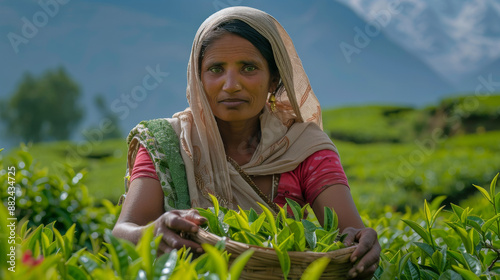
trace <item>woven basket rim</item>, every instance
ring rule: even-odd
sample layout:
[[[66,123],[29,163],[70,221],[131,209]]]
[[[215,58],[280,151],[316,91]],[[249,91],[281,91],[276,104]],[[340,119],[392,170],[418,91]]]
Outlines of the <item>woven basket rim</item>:
[[[201,244],[206,243],[214,245],[219,241],[226,238],[226,250],[231,253],[236,253],[240,254],[245,251],[251,249],[255,250],[254,255],[266,255],[277,259],[276,251],[272,248],[268,248],[254,245],[247,244],[229,239],[228,237],[221,237],[209,232],[204,229],[200,228],[196,234],[192,235],[193,240]],[[288,251],[291,260],[295,259],[299,259],[302,261],[305,259],[315,259],[323,257],[327,257],[333,259],[344,257],[347,255],[351,255],[357,247],[357,245],[347,247],[327,252],[297,251]]]

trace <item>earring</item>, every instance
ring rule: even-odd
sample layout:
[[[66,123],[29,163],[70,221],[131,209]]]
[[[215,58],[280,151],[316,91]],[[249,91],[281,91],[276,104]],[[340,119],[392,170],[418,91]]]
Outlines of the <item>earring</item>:
[[[276,102],[275,93],[272,93],[269,98],[270,108],[271,106],[271,111],[274,112],[276,111]]]

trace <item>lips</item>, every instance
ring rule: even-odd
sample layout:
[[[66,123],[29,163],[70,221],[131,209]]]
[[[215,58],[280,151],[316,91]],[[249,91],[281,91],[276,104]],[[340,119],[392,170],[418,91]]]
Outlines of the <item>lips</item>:
[[[247,101],[243,99],[229,98],[228,99],[224,99],[218,102],[218,103],[231,107],[237,106],[242,104],[247,103]]]

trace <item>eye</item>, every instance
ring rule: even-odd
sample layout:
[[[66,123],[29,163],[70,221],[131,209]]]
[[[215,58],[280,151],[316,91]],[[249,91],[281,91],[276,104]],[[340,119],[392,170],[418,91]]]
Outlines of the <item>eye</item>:
[[[221,73],[222,71],[222,70],[220,66],[213,66],[209,68],[208,71],[214,73]]]
[[[244,71],[247,72],[251,72],[257,69],[256,68],[256,67],[252,65],[248,65],[244,67]]]

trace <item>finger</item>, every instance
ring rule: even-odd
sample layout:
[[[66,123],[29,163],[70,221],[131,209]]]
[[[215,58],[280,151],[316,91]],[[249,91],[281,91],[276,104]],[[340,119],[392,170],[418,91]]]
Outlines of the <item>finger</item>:
[[[190,232],[195,233],[198,229],[198,225],[189,220],[188,220],[177,213],[176,213],[172,211],[166,214],[164,221],[165,226],[168,228],[173,230],[177,232]]]
[[[356,235],[359,230],[357,230],[351,227],[348,227],[343,230],[342,234],[346,234],[348,235],[344,238],[343,243],[347,246],[351,246],[353,245],[356,238]]]
[[[348,273],[347,275],[349,279],[372,279],[373,276],[378,267],[378,265],[372,265],[367,269],[360,272],[354,269],[351,269]]]
[[[163,239],[169,248],[180,249],[183,247],[192,248],[195,252],[199,253],[203,252],[201,245],[193,241],[186,239],[183,238],[176,233],[171,231],[169,233],[165,234],[164,235]]]
[[[188,220],[198,225],[199,225],[203,224],[207,222],[207,219],[204,217],[200,215],[198,211],[194,209],[190,209],[190,210],[184,213],[183,217]]]
[[[380,260],[380,253],[381,249],[379,244],[377,242],[370,251],[361,258],[349,272],[350,275],[367,275],[375,271],[377,267]]]
[[[365,272],[360,273],[358,277],[361,279],[372,279],[372,278],[378,267],[378,265],[374,264],[364,271]]]
[[[358,243],[356,250],[352,253],[351,257],[351,261],[354,262],[363,256],[373,248],[376,243],[378,246],[377,235],[377,234],[373,229],[369,228],[365,228],[356,233],[356,239]]]

